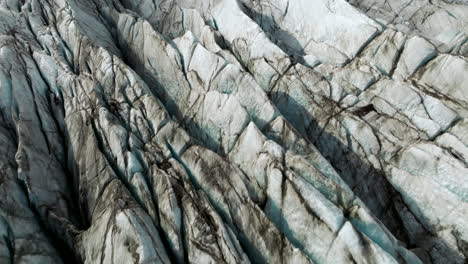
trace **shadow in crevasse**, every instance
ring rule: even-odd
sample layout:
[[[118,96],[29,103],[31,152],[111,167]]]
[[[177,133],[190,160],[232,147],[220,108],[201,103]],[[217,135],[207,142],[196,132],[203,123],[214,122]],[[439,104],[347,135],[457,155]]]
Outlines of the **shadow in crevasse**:
[[[67,200],[67,205],[69,209],[69,219],[61,219],[62,223],[52,222],[47,224],[46,232],[51,239],[54,247],[58,250],[63,261],[67,263],[82,263],[81,257],[75,249],[76,237],[82,231],[90,227],[89,216],[86,215],[86,204],[81,202],[81,194],[79,190],[78,175],[77,167],[79,167],[76,160],[74,152],[71,148],[72,144],[70,140],[70,136],[65,123],[65,111],[63,103],[63,99],[53,98],[58,101],[51,100],[49,103],[50,114],[54,121],[60,142],[60,146],[63,146],[62,153],[64,153],[64,164],[62,164],[62,171],[66,177],[65,181],[67,185],[66,192],[68,192],[71,200]],[[55,224],[59,228],[50,228]]]
[[[354,152],[350,145],[346,145],[342,140],[323,130],[313,116],[310,116],[304,107],[293,98],[287,94],[282,92],[276,92],[271,95],[272,100],[286,119],[306,138],[311,141],[320,152],[331,164],[358,197],[368,206],[371,211],[395,236],[399,240],[405,242],[407,249],[423,248],[427,241],[436,239],[433,234],[421,225],[420,228],[421,232],[415,234],[414,230],[409,230],[411,227],[405,224],[403,219],[407,219],[405,212],[411,212],[404,202],[401,196],[388,181],[384,172],[375,168],[363,157]],[[440,257],[455,263],[463,263],[463,259],[450,246],[440,239],[438,239],[438,244]],[[310,120],[309,126],[304,127],[304,120]],[[348,135],[345,141],[350,142],[350,135]]]
[[[150,74],[144,75],[145,83],[149,84],[150,90],[153,96],[160,101],[173,121],[177,121],[175,123],[179,124],[182,128],[188,132],[196,144],[203,146],[221,155],[225,154],[225,150],[223,148],[219,138],[214,138],[212,133],[205,128],[202,127],[189,116],[195,113],[186,113],[180,109],[180,107],[176,99],[169,95],[166,89],[172,89],[163,86],[155,77]],[[201,100],[205,100],[202,95],[199,95]]]
[[[297,62],[304,64],[305,63],[303,57],[306,55],[303,46],[292,34],[287,31],[283,30],[272,17],[259,13],[242,2],[238,0],[238,4],[242,11],[249,17],[258,24],[263,31],[272,42]]]
[[[45,100],[40,102],[49,106],[48,111],[49,111],[54,123],[49,125],[56,127],[46,132],[52,134],[56,133],[58,144],[64,148],[61,152],[51,146],[48,154],[56,156],[50,159],[49,167],[62,165],[60,174],[66,178],[62,179],[65,188],[57,192],[53,190],[56,186],[61,186],[62,183],[57,184],[57,179],[50,179],[56,175],[43,174],[38,176],[44,185],[52,185],[51,189],[40,189],[44,193],[52,190],[49,197],[57,199],[56,206],[50,206],[48,202],[44,203],[42,199],[38,201],[35,191],[38,189],[32,189],[29,182],[29,174],[25,180],[16,174],[16,182],[21,190],[24,200],[27,204],[35,222],[41,228],[37,232],[41,233],[45,236],[48,243],[55,249],[57,256],[65,263],[75,264],[82,263],[79,259],[78,255],[74,249],[75,237],[84,224],[81,220],[77,211],[78,205],[72,182],[72,175],[67,166],[65,157],[59,155],[65,153],[67,143],[64,138],[63,127],[58,121],[54,111],[45,99],[40,95],[37,100]],[[25,256],[21,247],[15,247],[14,242],[10,250],[12,263],[17,261]],[[33,251],[33,255],[37,254],[39,260],[41,253],[36,248],[34,239],[24,245]],[[4,126],[5,114],[3,109],[0,109],[0,126]],[[11,234],[14,240],[24,239],[16,234]],[[15,140],[18,145],[17,135],[12,133],[10,139]],[[24,222],[24,228],[31,229],[27,225],[29,220]],[[35,144],[28,139],[24,141],[27,144]],[[35,146],[27,146],[39,152]],[[29,163],[27,157],[24,162]],[[48,255],[54,252],[47,252]],[[33,188],[37,188],[39,186],[33,186]],[[62,210],[64,206],[67,210]],[[10,121],[14,118],[8,118]],[[43,151],[41,154],[46,155]],[[54,173],[59,170],[51,172]]]

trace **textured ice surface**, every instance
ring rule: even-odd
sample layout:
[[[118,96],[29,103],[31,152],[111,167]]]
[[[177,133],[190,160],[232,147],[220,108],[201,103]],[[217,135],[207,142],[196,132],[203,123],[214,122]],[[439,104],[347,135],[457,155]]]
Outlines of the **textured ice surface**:
[[[468,8],[467,1],[419,0],[134,0],[0,0],[0,263],[435,263],[466,263],[468,256]]]

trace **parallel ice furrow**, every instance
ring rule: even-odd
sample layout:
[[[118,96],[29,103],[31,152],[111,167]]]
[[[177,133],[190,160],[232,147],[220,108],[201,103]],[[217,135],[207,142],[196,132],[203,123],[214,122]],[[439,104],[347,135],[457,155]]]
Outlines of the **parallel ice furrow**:
[[[388,263],[465,263],[468,256],[468,187],[465,180],[468,173],[468,59],[468,5],[464,1],[420,0],[310,0],[207,0],[82,0],[0,0],[0,262],[10,263]]]

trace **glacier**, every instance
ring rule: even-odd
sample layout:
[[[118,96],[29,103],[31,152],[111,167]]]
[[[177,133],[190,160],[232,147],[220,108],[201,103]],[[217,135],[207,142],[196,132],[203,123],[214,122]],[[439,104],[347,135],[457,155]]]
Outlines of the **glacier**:
[[[468,2],[464,0],[38,0],[0,0],[0,263],[398,263],[468,263]]]

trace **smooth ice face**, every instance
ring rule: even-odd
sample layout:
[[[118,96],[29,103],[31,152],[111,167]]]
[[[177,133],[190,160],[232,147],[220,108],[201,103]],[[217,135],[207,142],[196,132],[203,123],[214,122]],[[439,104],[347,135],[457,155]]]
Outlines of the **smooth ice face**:
[[[468,118],[468,6],[466,1],[385,0],[156,0],[68,0],[30,1],[0,0],[0,263],[368,263],[466,263],[468,254]]]
[[[408,39],[402,52],[398,63],[395,72],[395,78],[405,79],[411,76],[418,68],[426,63],[436,55],[437,55],[437,51],[435,47],[430,43],[424,39],[418,36],[415,36],[409,39]]]

